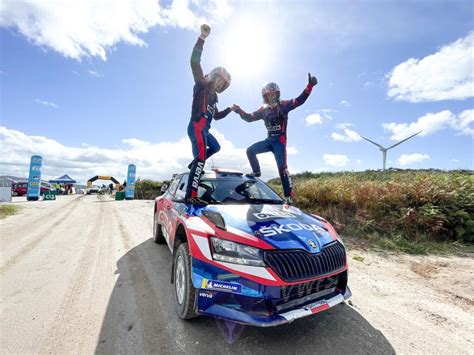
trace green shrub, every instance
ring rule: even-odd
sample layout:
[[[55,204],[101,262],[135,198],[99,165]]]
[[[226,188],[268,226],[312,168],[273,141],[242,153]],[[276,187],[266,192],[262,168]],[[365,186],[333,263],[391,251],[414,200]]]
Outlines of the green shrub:
[[[375,234],[386,237],[395,236],[400,243],[400,238],[414,240],[421,235],[427,240],[474,242],[474,175],[472,171],[406,170],[389,170],[384,172],[376,171],[329,173],[316,174],[307,172],[294,176],[294,190],[298,206],[329,219],[341,233],[358,235]],[[269,180],[270,185],[279,192],[281,192],[279,179]]]
[[[139,199],[152,200],[157,197],[162,195],[161,188],[163,184],[169,185],[169,181],[164,181],[160,182],[151,180],[146,180],[148,179],[143,180],[137,179],[135,187],[135,198]]]

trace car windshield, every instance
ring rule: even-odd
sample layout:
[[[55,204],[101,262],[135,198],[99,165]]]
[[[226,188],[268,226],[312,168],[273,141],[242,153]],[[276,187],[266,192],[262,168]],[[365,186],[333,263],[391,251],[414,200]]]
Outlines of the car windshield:
[[[283,204],[282,199],[269,187],[264,183],[259,180],[250,178],[249,179],[239,176],[234,177],[218,178],[209,179],[203,178],[200,183],[198,191],[198,197],[211,204],[245,204],[249,203],[256,204]]]

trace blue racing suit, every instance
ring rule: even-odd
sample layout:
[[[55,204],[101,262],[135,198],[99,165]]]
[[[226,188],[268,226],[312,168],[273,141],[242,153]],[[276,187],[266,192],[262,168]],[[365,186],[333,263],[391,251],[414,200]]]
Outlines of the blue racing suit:
[[[192,163],[187,186],[186,197],[196,197],[201,175],[204,169],[205,160],[220,150],[220,146],[215,137],[209,131],[212,119],[218,120],[223,118],[231,112],[230,107],[222,111],[218,111],[217,106],[218,99],[217,94],[212,88],[212,82],[206,79],[203,73],[200,63],[204,40],[200,37],[194,46],[190,63],[195,83],[193,91],[193,99],[191,117],[187,131],[192,144],[192,150],[194,159]]]
[[[254,174],[260,172],[260,166],[256,155],[267,152],[273,152],[278,168],[279,173],[282,183],[285,197],[293,197],[291,179],[288,172],[287,165],[287,154],[286,150],[287,138],[287,129],[288,113],[303,104],[309,96],[312,90],[312,86],[308,84],[304,90],[297,98],[289,100],[280,100],[277,104],[272,106],[265,104],[258,110],[250,114],[246,113],[241,109],[234,111],[240,115],[242,119],[248,122],[253,122],[259,120],[263,120],[267,129],[268,135],[266,139],[254,144],[247,149],[247,155]]]

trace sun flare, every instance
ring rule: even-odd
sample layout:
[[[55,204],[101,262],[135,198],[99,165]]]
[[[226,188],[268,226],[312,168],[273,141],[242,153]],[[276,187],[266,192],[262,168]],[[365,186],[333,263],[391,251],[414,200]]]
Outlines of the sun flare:
[[[268,67],[271,60],[271,33],[267,28],[257,23],[246,22],[233,27],[231,31],[226,35],[223,52],[224,56],[223,60],[225,66],[234,77],[240,77],[253,78],[259,74]]]

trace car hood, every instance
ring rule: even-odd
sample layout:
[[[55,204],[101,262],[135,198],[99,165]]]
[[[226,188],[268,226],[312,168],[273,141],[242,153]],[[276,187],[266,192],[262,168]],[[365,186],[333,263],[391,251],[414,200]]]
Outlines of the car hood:
[[[203,212],[206,211],[218,212],[222,217],[228,230],[234,228],[253,235],[272,245],[277,249],[303,249],[311,253],[318,253],[324,245],[334,242],[334,238],[326,227],[327,222],[306,213],[295,207],[283,205],[271,205],[259,204],[257,205],[210,205],[205,208]]]

